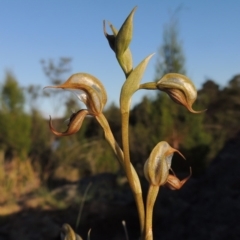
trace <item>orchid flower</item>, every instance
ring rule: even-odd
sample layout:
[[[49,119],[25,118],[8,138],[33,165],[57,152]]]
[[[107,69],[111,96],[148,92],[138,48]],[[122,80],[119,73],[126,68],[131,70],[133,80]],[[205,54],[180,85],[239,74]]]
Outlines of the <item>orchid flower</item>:
[[[169,171],[171,168],[173,153],[175,152],[179,153],[184,159],[184,156],[177,150],[173,148],[166,142],[164,141],[160,141],[155,147],[152,151],[148,159],[145,163],[144,168],[144,173],[145,177],[151,185],[158,186],[163,185],[166,183],[169,176]]]
[[[82,237],[81,237],[73,231],[73,230],[69,224],[65,223],[66,224],[63,224],[60,235],[61,239],[62,240],[82,240]]]
[[[71,115],[67,130],[64,132],[59,132],[54,129],[52,124],[51,117],[49,124],[51,130],[55,135],[60,136],[67,136],[76,133],[81,127],[84,119],[86,115],[91,115],[95,117],[102,113],[102,111],[107,101],[107,96],[105,88],[99,80],[93,76],[89,74],[85,73],[78,73],[72,75],[66,82],[57,86],[48,86],[44,88],[54,88],[68,90],[72,91],[78,98],[81,101],[86,105],[87,109],[83,109]]]
[[[160,186],[166,185],[175,189],[181,185],[180,180],[174,175],[168,174],[171,169],[172,158],[174,152],[179,153],[184,159],[184,156],[177,150],[173,148],[165,141],[161,141],[155,146],[150,155],[144,166],[144,173],[145,177],[149,183],[149,188],[147,196],[146,206],[146,210],[145,233],[144,231],[145,239],[153,239],[152,224],[153,209],[159,190]],[[181,183],[184,184],[188,179]]]
[[[195,101],[197,97],[197,91],[194,85],[190,79],[185,76],[181,74],[174,73],[170,73],[165,75],[158,81],[156,85],[159,90],[166,92],[173,101],[187,108],[190,112],[195,113],[200,113],[204,111],[196,111],[192,109],[192,106]]]

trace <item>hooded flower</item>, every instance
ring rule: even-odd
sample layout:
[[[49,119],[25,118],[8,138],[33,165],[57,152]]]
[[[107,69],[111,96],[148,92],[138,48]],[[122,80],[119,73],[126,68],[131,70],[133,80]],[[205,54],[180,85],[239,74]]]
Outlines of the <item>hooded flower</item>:
[[[101,113],[107,101],[107,95],[104,87],[100,81],[92,75],[85,73],[78,73],[73,75],[64,83],[57,86],[49,86],[45,88],[59,88],[72,91],[79,99],[81,101],[86,105],[87,109],[83,109],[75,113],[74,112],[70,118],[70,121],[68,125],[68,129],[62,133],[58,132],[53,128],[51,118],[49,124],[51,130],[55,135],[60,136],[66,136],[75,133],[79,130],[86,115],[96,116]]]
[[[144,174],[149,183],[155,186],[157,186],[164,185],[167,181],[169,175],[169,171],[171,168],[171,164],[174,151],[178,153],[184,158],[182,154],[177,150],[171,147],[167,142],[163,141],[160,141],[155,147],[152,151],[149,157],[144,166]]]
[[[82,240],[82,239],[79,235],[74,232],[70,225],[65,223],[66,224],[63,224],[60,235],[61,239],[62,240]]]
[[[196,111],[192,109],[192,106],[195,101],[197,97],[197,92],[195,87],[191,80],[189,79],[185,76],[180,74],[174,73],[170,73],[165,75],[156,84],[158,89],[167,93],[173,101],[186,107],[190,112],[195,113],[199,113],[203,111]]]

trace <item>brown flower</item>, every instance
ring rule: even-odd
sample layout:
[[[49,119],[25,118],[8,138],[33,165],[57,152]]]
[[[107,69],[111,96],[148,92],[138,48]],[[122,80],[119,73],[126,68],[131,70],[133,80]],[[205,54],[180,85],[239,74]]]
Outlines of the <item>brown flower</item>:
[[[77,112],[72,114],[70,118],[69,124],[68,125],[68,129],[64,132],[59,132],[54,129],[52,123],[51,117],[50,115],[49,126],[51,131],[57,136],[66,136],[71,135],[77,132],[81,127],[84,119],[87,114],[89,114],[88,110],[84,109],[82,109]]]
[[[155,186],[158,186],[163,185],[166,183],[169,176],[169,171],[171,168],[171,164],[174,151],[178,153],[184,158],[182,154],[177,150],[171,147],[167,142],[163,141],[160,141],[155,147],[152,151],[149,157],[144,166],[144,174],[149,183]]]
[[[189,79],[185,76],[180,74],[174,73],[170,73],[165,75],[156,84],[158,89],[167,93],[173,101],[186,107],[190,112],[195,113],[200,113],[203,111],[196,111],[192,109],[192,106],[195,101],[197,97],[197,92],[195,87],[191,80]]]
[[[90,115],[95,116],[99,115],[102,111],[107,101],[107,95],[104,87],[100,81],[92,75],[85,73],[78,73],[73,75],[64,83],[57,86],[49,86],[45,88],[59,88],[72,91],[79,99],[81,101],[86,105],[87,109],[82,109],[77,112],[72,114],[68,125],[68,129],[64,132],[59,132],[54,129],[52,124],[51,117],[49,123],[50,128],[53,133],[58,136],[65,136],[70,135],[75,133],[79,130],[86,115]]]

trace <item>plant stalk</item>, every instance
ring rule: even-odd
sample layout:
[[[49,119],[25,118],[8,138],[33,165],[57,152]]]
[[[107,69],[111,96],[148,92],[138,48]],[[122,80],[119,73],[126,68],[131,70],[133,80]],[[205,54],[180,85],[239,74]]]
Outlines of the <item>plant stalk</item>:
[[[125,171],[128,180],[132,191],[134,195],[134,197],[137,207],[139,218],[140,223],[141,235],[143,235],[144,231],[145,212],[144,207],[141,188],[140,182],[136,172],[130,161],[129,156],[128,159],[129,159],[127,165],[126,163],[124,153],[121,148],[120,148],[113,135],[110,127],[107,120],[104,115],[104,114],[100,113],[100,114],[96,116],[97,121],[99,122],[104,131],[105,137],[107,141],[113,150],[118,159],[118,160]],[[125,131],[127,130],[127,134],[123,135],[123,139],[127,138],[127,142],[124,143],[129,145],[128,140],[128,117],[127,118],[127,126],[126,123],[127,129],[126,128]],[[128,149],[128,157],[129,155],[129,146]],[[135,177],[133,180],[133,176]],[[131,178],[131,182],[130,184],[130,180]]]
[[[135,184],[136,180],[132,177],[134,176],[132,172],[130,157],[129,144],[129,112],[124,112],[126,113],[122,113],[122,140],[124,159],[124,166],[129,183],[132,190],[134,194],[134,198],[136,203],[139,217],[141,233],[141,237],[143,235],[144,231],[145,212],[142,194],[141,186]]]
[[[144,240],[153,240],[152,226],[153,214],[153,209],[159,190],[160,186],[152,185],[152,183],[149,187],[146,204],[146,214],[145,225],[144,234],[145,232]]]

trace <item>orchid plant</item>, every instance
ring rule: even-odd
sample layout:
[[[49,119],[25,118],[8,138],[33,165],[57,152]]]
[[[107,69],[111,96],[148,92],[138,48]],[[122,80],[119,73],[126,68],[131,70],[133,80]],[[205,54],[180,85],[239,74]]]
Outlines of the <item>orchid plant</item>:
[[[129,135],[129,119],[132,94],[141,89],[152,90],[158,90],[166,92],[173,101],[183,106],[193,113],[200,113],[192,109],[192,106],[197,97],[197,92],[191,80],[182,74],[172,73],[167,74],[155,82],[140,83],[147,65],[153,54],[148,56],[134,68],[133,66],[132,55],[129,46],[132,38],[133,26],[133,17],[137,7],[135,7],[131,12],[122,25],[119,31],[110,23],[108,23],[113,34],[107,34],[105,20],[103,23],[103,28],[104,34],[112,50],[114,51],[116,58],[126,77],[121,89],[120,98],[120,103],[122,134],[122,149],[116,141],[106,118],[103,112],[104,107],[107,101],[107,93],[102,83],[95,77],[87,73],[80,73],[74,74],[63,84],[56,86],[49,86],[45,88],[54,88],[68,90],[72,91],[85,105],[87,109],[82,109],[71,115],[66,132],[59,132],[55,130],[52,124],[51,117],[49,123],[50,130],[57,136],[67,136],[75,133],[80,130],[82,124],[85,117],[89,115],[95,118],[103,129],[107,141],[114,152],[125,173],[134,196],[138,211],[140,226],[140,234],[142,240],[153,240],[152,225],[152,218],[154,205],[160,186],[166,186],[173,190],[180,189],[191,175],[191,167],[189,176],[181,181],[177,177],[171,167],[173,154],[177,153],[184,157],[178,150],[173,148],[166,141],[160,141],[153,149],[145,163],[144,168],[144,173],[145,177],[149,183],[149,189],[146,201],[143,201],[142,190],[139,178],[130,158]],[[63,232],[62,239],[77,239],[72,231],[70,226],[65,224],[63,227]]]

